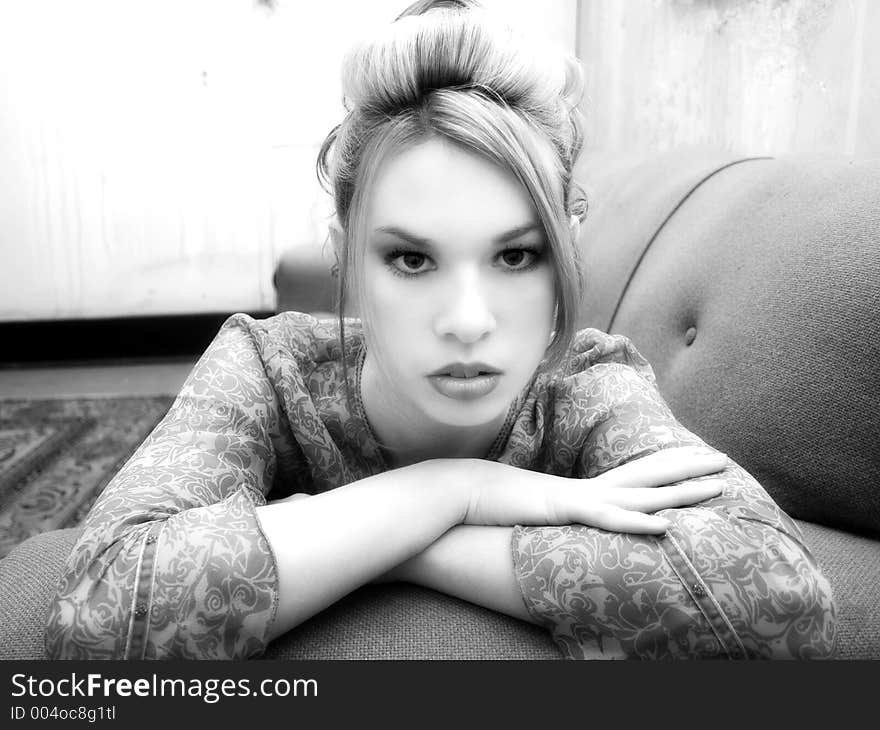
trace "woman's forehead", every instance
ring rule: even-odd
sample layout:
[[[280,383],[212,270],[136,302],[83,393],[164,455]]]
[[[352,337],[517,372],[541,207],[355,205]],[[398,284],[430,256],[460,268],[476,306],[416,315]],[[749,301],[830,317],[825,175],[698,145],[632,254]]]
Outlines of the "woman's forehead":
[[[368,232],[382,228],[399,228],[421,236],[428,230],[454,230],[461,227],[494,238],[516,228],[536,222],[538,217],[528,192],[510,172],[479,155],[450,142],[434,138],[408,148],[387,159],[381,164],[372,180],[367,213]]]

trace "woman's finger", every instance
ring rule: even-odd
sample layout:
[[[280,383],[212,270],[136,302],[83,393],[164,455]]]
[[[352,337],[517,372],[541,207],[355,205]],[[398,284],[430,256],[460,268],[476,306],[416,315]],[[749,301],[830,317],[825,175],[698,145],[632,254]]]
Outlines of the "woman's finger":
[[[661,534],[669,528],[670,524],[665,518],[651,513],[664,509],[687,506],[718,496],[722,493],[724,482],[720,480],[709,480],[691,484],[654,488],[641,488],[625,490],[608,490],[611,495],[608,500],[590,505],[585,509],[581,523],[614,532],[642,534]]]
[[[663,534],[670,526],[670,522],[662,517],[629,510],[606,503],[592,506],[582,520],[583,524],[613,532],[643,534]]]
[[[642,512],[655,512],[659,510],[692,505],[718,496],[722,493],[725,482],[719,479],[708,479],[701,481],[672,486],[648,488],[638,488],[622,490],[614,489],[605,491],[605,497],[609,503],[627,510],[636,510]]]
[[[687,447],[663,450],[624,464],[594,478],[601,486],[619,488],[647,488],[667,485],[683,480],[716,473],[723,470],[728,465],[729,461],[726,455],[718,452],[706,452],[705,449]]]

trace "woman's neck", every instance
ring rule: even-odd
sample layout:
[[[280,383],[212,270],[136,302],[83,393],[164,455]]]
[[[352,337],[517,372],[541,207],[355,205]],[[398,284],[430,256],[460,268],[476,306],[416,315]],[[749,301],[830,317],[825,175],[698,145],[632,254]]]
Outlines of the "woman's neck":
[[[484,458],[489,452],[497,434],[480,434],[473,438],[462,439],[456,434],[451,438],[438,437],[435,433],[423,439],[415,437],[411,429],[395,433],[391,432],[385,434],[378,432],[371,420],[371,426],[380,442],[385,460],[389,467],[396,468],[436,458]]]
[[[435,458],[483,458],[487,456],[503,425],[507,414],[503,412],[495,422],[473,427],[452,426],[430,421],[423,414],[411,412],[396,394],[386,393],[380,376],[368,356],[364,364],[360,383],[361,399],[369,424],[382,449],[389,467],[395,468]]]

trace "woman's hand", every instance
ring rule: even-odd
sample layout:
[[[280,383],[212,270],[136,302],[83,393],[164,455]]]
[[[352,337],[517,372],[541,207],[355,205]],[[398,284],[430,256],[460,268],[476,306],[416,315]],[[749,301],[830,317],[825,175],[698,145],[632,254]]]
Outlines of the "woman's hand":
[[[669,521],[649,513],[664,509],[690,505],[720,495],[723,485],[722,480],[712,479],[680,484],[676,482],[721,472],[729,464],[726,455],[696,447],[663,450],[628,463],[590,479],[572,479],[529,471],[491,461],[465,460],[470,498],[463,522],[467,524],[490,525],[532,524],[537,525],[581,524],[616,532],[661,534],[669,527]]]

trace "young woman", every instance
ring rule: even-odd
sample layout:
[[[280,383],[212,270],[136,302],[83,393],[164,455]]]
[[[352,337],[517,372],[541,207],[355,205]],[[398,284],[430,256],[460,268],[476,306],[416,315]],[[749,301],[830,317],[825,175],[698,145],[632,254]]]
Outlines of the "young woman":
[[[549,628],[566,657],[808,657],[829,655],[835,635],[831,592],[793,523],[746,472],[677,423],[656,390],[652,371],[626,339],[573,328],[581,291],[576,240],[584,205],[570,174],[581,145],[576,64],[552,65],[465,2],[420,3],[348,58],[344,76],[348,115],[326,141],[318,162],[334,193],[337,217],[332,232],[340,263],[340,310],[353,307],[360,318],[320,322],[305,314],[287,313],[260,322],[240,314],[229,319],[195,368],[169,413],[104,492],[88,517],[53,604],[46,635],[49,656],[76,658],[240,658],[260,655],[267,643],[368,581],[409,580]]]

